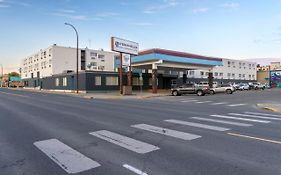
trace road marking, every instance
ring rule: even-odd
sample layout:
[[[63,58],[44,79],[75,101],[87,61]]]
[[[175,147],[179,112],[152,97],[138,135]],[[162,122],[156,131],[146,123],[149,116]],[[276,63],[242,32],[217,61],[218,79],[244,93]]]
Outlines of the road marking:
[[[29,96],[17,94],[4,92],[0,91],[0,93],[8,95],[10,95],[22,97],[29,98]]]
[[[261,115],[268,116],[277,117],[281,117],[281,115],[270,114],[264,113],[250,112],[244,112],[248,114]]]
[[[241,116],[253,118],[265,119],[272,120],[277,120],[281,121],[281,118],[277,118],[269,117],[261,116],[251,115],[245,114],[231,113],[227,113],[230,115]]]
[[[192,117],[192,119],[200,120],[203,121],[207,121],[219,123],[228,124],[237,126],[241,126],[245,127],[254,126],[251,124],[247,124],[238,122],[234,122],[222,120],[211,119],[198,117]]]
[[[174,120],[170,119],[172,120],[165,120],[165,122],[168,122],[178,124],[190,126],[195,127],[206,129],[218,131],[227,131],[231,129],[227,128],[221,127],[216,126],[208,125],[197,123],[189,122],[178,120]]]
[[[228,105],[226,106],[233,107],[244,106],[248,104],[230,104],[232,105]]]
[[[99,138],[127,149],[140,154],[143,154],[160,149],[160,148],[150,144],[133,139],[125,136],[121,135],[105,130],[100,130],[102,131],[99,131],[88,133]]]
[[[182,103],[193,102],[200,101],[198,100],[184,100],[186,101],[181,101]]]
[[[199,101],[201,102],[196,102],[196,103],[200,104],[209,103],[213,101]]]
[[[212,103],[211,105],[219,105],[228,104],[228,102],[220,102],[216,103]]]
[[[227,133],[230,135],[240,137],[252,139],[261,141],[266,142],[277,144],[281,144],[281,141],[279,141],[268,139],[260,138],[251,136],[238,134],[234,133]]]
[[[148,131],[169,136],[185,140],[193,140],[201,137],[201,136],[188,133],[178,131],[165,128],[155,126],[144,124],[136,124],[138,125],[134,125],[130,126],[132,127]]]
[[[48,140],[40,141],[34,143],[35,146],[43,152],[64,170],[68,173],[71,174],[77,173],[92,169],[100,166],[100,164],[90,159],[77,151],[73,149],[56,139],[52,139]]]
[[[124,164],[123,167],[139,175],[148,175],[148,174],[142,171],[127,164]]]
[[[271,121],[261,120],[252,119],[242,118],[229,116],[221,115],[210,115],[213,117],[223,118],[230,119],[239,120],[248,121],[260,123],[271,123]]]

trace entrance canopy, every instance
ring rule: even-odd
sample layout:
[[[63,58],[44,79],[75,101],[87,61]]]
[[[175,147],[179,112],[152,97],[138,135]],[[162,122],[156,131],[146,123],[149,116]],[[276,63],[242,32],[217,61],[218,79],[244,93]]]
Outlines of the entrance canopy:
[[[174,70],[181,70],[204,69],[208,69],[208,70],[214,67],[215,66],[221,66],[222,64],[222,59],[219,58],[203,56],[189,53],[175,51],[160,49],[148,49],[150,50],[143,51],[139,53],[139,55],[132,58],[132,67],[138,69],[143,69]]]

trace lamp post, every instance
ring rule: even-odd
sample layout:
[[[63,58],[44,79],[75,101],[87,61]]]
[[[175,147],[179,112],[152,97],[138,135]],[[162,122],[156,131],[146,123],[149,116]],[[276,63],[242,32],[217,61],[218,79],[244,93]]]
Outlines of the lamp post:
[[[3,66],[4,65],[0,64],[1,68],[1,89],[3,86]]]
[[[77,38],[77,56],[76,54],[77,58],[76,73],[76,92],[78,95],[79,91],[79,80],[78,76],[79,64],[79,57],[78,59],[79,55],[78,57],[79,53],[78,55],[79,51],[79,42],[78,33],[76,29],[73,25],[69,23],[65,23],[65,25],[67,25],[73,28],[76,34]]]

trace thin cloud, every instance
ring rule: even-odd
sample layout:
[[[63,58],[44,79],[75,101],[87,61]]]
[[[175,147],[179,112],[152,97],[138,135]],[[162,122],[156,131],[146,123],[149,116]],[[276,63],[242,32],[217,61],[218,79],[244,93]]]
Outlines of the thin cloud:
[[[232,2],[234,3],[229,3],[221,4],[220,6],[224,8],[233,9],[237,8],[241,5],[238,3],[236,3]]]
[[[0,3],[0,8],[9,8],[10,6],[11,5],[1,4]]]
[[[191,11],[195,14],[205,13],[209,11],[209,8],[196,8],[198,9],[194,9]]]
[[[64,9],[59,9],[56,11],[63,13],[75,13],[75,11],[74,10]]]
[[[162,10],[165,10],[166,9],[175,7],[181,4],[178,0],[163,0],[162,3],[162,4],[156,6],[156,5],[146,7],[143,11],[144,14],[152,14]]]

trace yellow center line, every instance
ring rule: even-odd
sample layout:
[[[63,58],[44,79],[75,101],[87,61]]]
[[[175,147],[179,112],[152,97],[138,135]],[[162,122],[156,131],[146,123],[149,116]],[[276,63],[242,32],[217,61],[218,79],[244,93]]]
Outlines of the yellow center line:
[[[239,137],[246,138],[256,140],[266,142],[277,144],[281,144],[281,141],[279,141],[268,139],[255,137],[251,136],[238,134],[234,133],[228,133],[226,134]]]
[[[22,95],[18,94],[9,93],[0,91],[0,93],[8,95],[10,95],[22,97],[29,98],[29,96]]]

